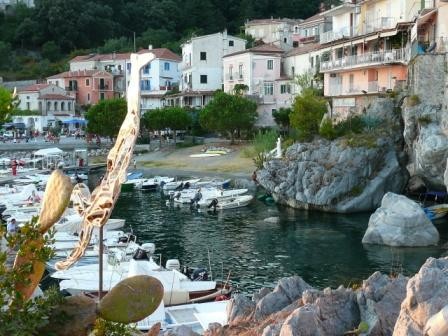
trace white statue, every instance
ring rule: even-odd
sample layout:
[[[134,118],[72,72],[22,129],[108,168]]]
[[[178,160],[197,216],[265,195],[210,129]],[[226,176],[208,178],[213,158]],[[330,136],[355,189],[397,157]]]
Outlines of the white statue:
[[[281,137],[278,137],[277,141],[276,150],[276,158],[282,158],[281,140]]]

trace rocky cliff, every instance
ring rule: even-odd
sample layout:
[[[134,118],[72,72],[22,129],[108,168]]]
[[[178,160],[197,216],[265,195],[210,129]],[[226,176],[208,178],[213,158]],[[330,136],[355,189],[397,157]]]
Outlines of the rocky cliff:
[[[404,124],[404,131],[405,149],[409,159],[407,167],[411,176],[421,176],[429,188],[444,189],[443,176],[446,166],[446,159],[448,155],[448,89],[448,60],[446,54],[428,54],[416,57],[409,65],[409,93],[403,104],[402,112]]]

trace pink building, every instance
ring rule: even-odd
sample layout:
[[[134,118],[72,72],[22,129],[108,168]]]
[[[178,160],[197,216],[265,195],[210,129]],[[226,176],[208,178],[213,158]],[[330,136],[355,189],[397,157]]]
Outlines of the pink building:
[[[260,46],[223,56],[224,85],[224,91],[228,93],[233,93],[235,89],[235,85],[240,84],[247,86],[246,96],[256,101],[258,105],[258,110],[259,117],[256,125],[263,127],[276,125],[271,113],[283,107],[291,107],[293,100],[293,96],[291,93],[291,79],[283,75],[282,66],[282,58],[284,51],[278,47],[272,44],[266,44]]]
[[[120,93],[114,90],[114,78],[112,74],[106,71],[92,70],[78,70],[76,71],[70,71],[61,73],[47,78],[47,82],[65,89],[69,95],[75,98],[77,104],[83,106],[97,104],[100,100],[109,99],[120,96]]]

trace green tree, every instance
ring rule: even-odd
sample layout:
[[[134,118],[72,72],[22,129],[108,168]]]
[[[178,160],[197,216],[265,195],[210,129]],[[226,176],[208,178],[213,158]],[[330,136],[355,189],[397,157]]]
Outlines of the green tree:
[[[119,37],[121,38],[113,38],[106,40],[103,46],[99,48],[99,52],[102,53],[125,52],[129,52],[133,50],[133,48],[132,44],[130,40],[124,37]]]
[[[233,91],[234,94],[237,95],[241,96],[249,90],[249,87],[245,84],[235,84]]]
[[[0,124],[4,123],[7,119],[9,115],[13,113],[13,112],[17,107],[18,103],[18,99],[17,97],[13,97],[13,94],[8,90],[6,88],[0,87]]]
[[[290,116],[290,124],[299,131],[300,140],[311,140],[314,135],[318,134],[321,121],[327,110],[327,104],[324,98],[316,95],[312,89],[305,89],[300,96],[296,96],[293,106],[293,110]]]
[[[289,133],[290,121],[290,114],[292,113],[292,109],[290,108],[280,108],[280,109],[274,112],[273,111],[273,116],[274,120],[277,124],[279,126],[284,129]]]
[[[127,105],[125,100],[121,98],[116,99],[104,100],[93,106],[87,111],[86,118],[88,122],[87,127],[87,132],[112,138],[117,136],[127,112]]]
[[[141,122],[142,122],[142,124],[147,130],[152,131],[160,131],[167,127],[166,126],[165,115],[161,109],[154,109],[143,114]],[[160,133],[159,142],[159,146],[162,147],[162,137]]]
[[[53,62],[61,58],[61,51],[59,46],[53,41],[49,41],[45,43],[44,43],[42,47],[42,56],[47,59]]]
[[[162,112],[164,115],[165,127],[170,128],[174,133],[174,143],[176,143],[176,130],[186,130],[191,124],[192,120],[189,114],[184,108],[180,107],[167,107],[162,110]]]
[[[7,69],[11,64],[12,52],[11,45],[2,41],[0,41],[0,69]]]
[[[232,143],[234,142],[235,134],[240,134],[240,130],[248,130],[253,128],[258,115],[256,111],[257,107],[256,103],[246,98],[240,96],[227,94],[221,91],[217,91],[214,95],[213,100],[201,111],[200,118],[201,126],[210,130],[228,134],[230,136]]]

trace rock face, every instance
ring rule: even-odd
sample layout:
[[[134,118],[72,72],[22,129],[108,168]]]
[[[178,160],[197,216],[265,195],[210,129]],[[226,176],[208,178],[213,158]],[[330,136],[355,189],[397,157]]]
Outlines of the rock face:
[[[448,83],[448,77],[445,70],[446,55],[419,55],[409,67],[413,74],[411,84],[412,91],[409,95],[413,96],[406,99],[402,112],[404,124],[404,138],[406,145],[406,151],[409,157],[408,170],[412,176],[421,176],[430,187],[443,188],[443,174],[446,168],[446,159],[448,155],[448,114],[446,102],[448,98],[445,87]]]
[[[269,191],[277,202],[297,208],[306,209],[314,209],[323,211],[345,213],[374,210],[378,207],[384,194],[389,191],[400,192],[403,188],[407,180],[407,175],[398,162],[396,152],[380,140],[374,148],[346,146],[342,141],[333,141],[320,140],[310,143],[297,143],[287,149],[284,160],[272,160],[265,163],[265,168],[258,172],[258,180],[263,187]]]
[[[409,279],[401,275],[392,278],[379,272],[376,272],[363,282],[362,288],[357,292],[357,300],[360,312],[361,320],[367,322],[369,329],[367,335],[372,336],[388,336],[392,335],[394,327],[400,311],[401,303],[406,296],[406,285]]]
[[[393,336],[419,336],[424,335],[424,328],[427,322],[433,315],[437,313],[447,304],[448,292],[448,258],[443,258],[439,259],[429,258],[416,275],[410,279],[407,285],[406,297],[401,306],[401,310],[395,326]]]
[[[387,193],[383,198],[381,205],[370,218],[367,230],[362,241],[363,243],[393,246],[408,246],[413,247],[420,246],[437,245],[439,238],[439,233],[432,223],[418,204],[404,196],[391,193]]]

